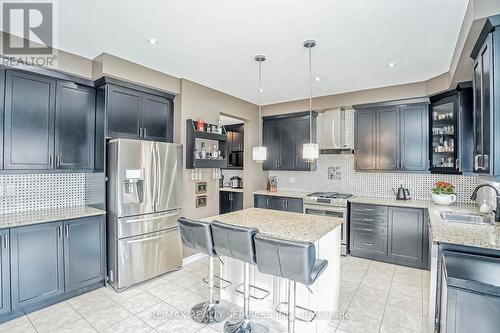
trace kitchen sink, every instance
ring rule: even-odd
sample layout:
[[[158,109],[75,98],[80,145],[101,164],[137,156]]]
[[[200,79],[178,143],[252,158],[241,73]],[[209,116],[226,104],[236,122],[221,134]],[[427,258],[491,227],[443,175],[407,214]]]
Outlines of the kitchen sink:
[[[466,223],[474,224],[489,225],[491,224],[491,219],[483,216],[471,214],[462,213],[462,214],[458,213],[455,213],[447,211],[442,211],[444,212],[440,212],[440,215],[443,220],[451,222]]]

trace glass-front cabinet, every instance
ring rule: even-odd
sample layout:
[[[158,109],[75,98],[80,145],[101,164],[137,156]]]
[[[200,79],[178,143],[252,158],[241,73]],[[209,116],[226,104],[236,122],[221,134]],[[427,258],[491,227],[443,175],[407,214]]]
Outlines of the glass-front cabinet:
[[[454,173],[458,172],[458,150],[457,105],[457,100],[456,96],[449,96],[431,104],[431,115],[430,119],[432,140],[430,155],[431,159],[431,172],[448,173]]]

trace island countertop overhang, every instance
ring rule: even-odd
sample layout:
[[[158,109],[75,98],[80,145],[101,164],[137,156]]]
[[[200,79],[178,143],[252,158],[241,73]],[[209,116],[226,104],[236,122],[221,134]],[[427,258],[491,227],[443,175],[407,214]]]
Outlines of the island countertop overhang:
[[[339,218],[312,215],[256,208],[250,208],[242,210],[202,219],[205,222],[211,222],[216,220],[221,222],[240,226],[257,228],[263,235],[291,241],[315,242],[328,233],[342,224],[343,220]]]

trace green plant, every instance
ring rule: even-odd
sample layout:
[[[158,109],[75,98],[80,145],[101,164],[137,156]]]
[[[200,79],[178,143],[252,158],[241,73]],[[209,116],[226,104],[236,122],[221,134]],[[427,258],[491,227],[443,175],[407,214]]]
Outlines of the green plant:
[[[433,188],[432,189],[432,193],[437,194],[455,194],[455,187],[450,183],[441,181],[435,183]]]

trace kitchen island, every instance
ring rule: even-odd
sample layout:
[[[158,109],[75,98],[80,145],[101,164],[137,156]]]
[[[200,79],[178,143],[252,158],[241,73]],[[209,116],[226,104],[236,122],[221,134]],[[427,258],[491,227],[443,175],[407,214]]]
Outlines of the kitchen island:
[[[328,260],[328,266],[314,284],[308,288],[302,285],[297,284],[297,305],[311,310],[316,313],[316,318],[311,322],[296,321],[296,332],[321,332],[332,318],[336,318],[339,298],[340,268],[340,243],[342,219],[312,215],[255,208],[247,209],[203,219],[206,222],[219,221],[240,226],[257,228],[261,234],[286,240],[311,242],[315,244],[317,258]],[[284,279],[260,273],[256,267],[251,267],[250,275],[251,279],[250,284],[268,291],[269,295],[263,299],[250,299],[250,310],[258,317],[276,319],[286,328],[286,317],[277,315],[276,308],[281,302],[286,302],[288,287]],[[242,306],[243,302],[242,295],[235,290],[243,281],[243,263],[235,259],[223,257],[219,276],[232,282],[231,286],[221,290],[220,298]],[[297,309],[297,316],[303,318],[312,318],[310,313]],[[251,293],[258,297],[266,295],[260,290],[251,288]],[[279,311],[286,311],[286,306],[281,306]]]

